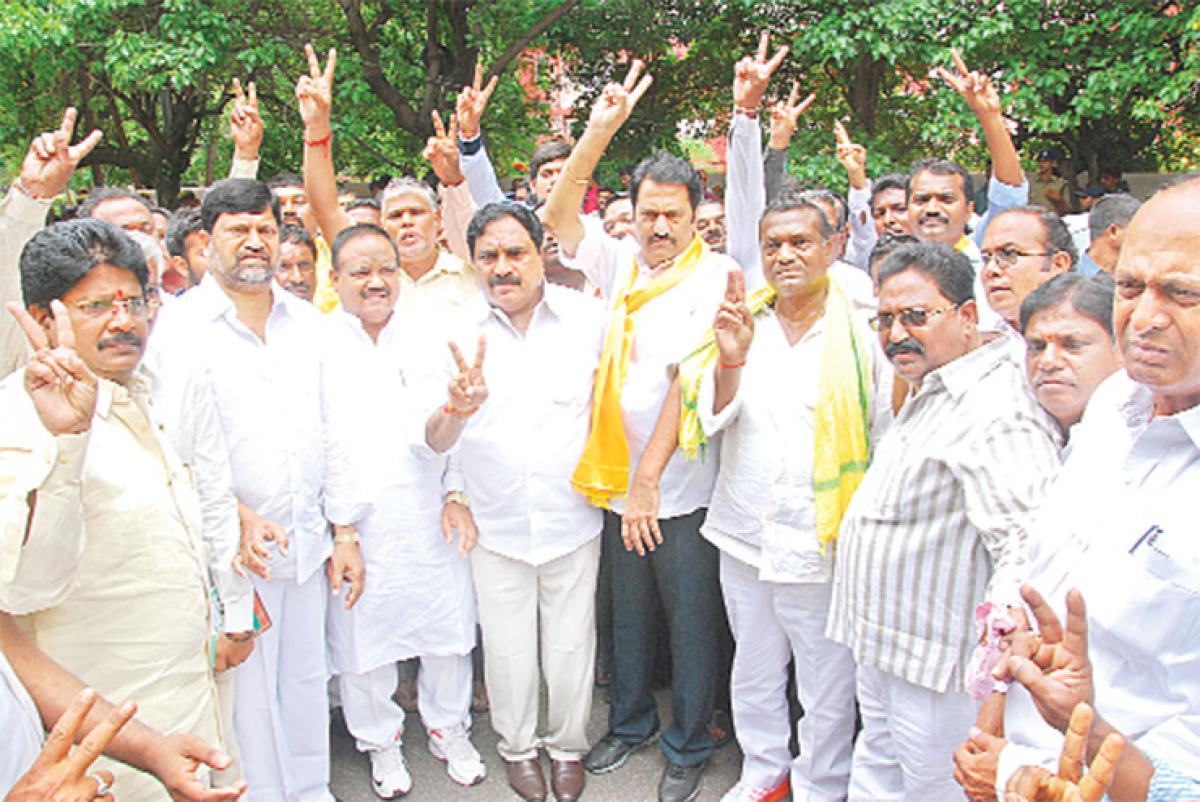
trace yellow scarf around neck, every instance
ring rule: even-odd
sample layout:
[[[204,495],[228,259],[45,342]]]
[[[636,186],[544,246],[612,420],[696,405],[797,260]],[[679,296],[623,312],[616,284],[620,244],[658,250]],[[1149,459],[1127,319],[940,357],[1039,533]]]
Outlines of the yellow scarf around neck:
[[[824,318],[825,328],[814,425],[813,488],[817,538],[823,553],[836,539],[842,518],[868,467],[870,450],[870,413],[873,351],[860,338],[849,302],[837,282],[830,277]],[[704,458],[708,440],[702,428],[698,406],[701,382],[712,370],[718,356],[714,335],[711,331],[680,365],[682,401],[679,444],[688,459]],[[775,300],[775,290],[768,286],[755,291],[746,301],[753,315],[757,316]]]
[[[678,285],[692,273],[709,251],[707,244],[697,235],[671,267],[637,290],[632,290],[639,274],[637,263],[633,265],[628,282],[614,302],[595,381],[590,432],[584,451],[572,476],[572,486],[595,506],[606,507],[612,498],[624,495],[628,488],[630,457],[621,411],[621,394],[627,375],[635,329],[633,315],[647,303]]]

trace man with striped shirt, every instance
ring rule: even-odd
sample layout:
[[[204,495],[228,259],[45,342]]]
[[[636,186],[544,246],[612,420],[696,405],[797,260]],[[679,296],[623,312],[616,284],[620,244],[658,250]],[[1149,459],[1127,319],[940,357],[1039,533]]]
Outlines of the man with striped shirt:
[[[952,778],[954,749],[975,720],[976,706],[964,689],[966,668],[976,636],[972,619],[978,603],[1016,604],[1027,552],[1027,522],[1059,464],[1059,436],[1054,422],[1031,395],[1020,361],[1001,336],[979,331],[972,269],[966,257],[943,245],[923,243],[900,247],[881,265],[878,314],[873,321],[888,359],[913,390],[875,451],[873,462],[848,510],[841,530],[828,635],[852,649],[858,666],[857,690],[864,727],[855,748],[850,787],[850,800],[963,799]]]

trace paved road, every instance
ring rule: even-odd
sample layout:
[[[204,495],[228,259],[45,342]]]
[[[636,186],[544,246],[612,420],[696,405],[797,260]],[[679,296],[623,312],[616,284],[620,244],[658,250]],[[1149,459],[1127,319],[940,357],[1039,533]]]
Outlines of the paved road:
[[[472,788],[461,788],[448,778],[443,767],[427,750],[425,733],[416,714],[410,714],[404,749],[414,780],[414,790],[405,798],[406,802],[504,802],[520,799],[507,786],[503,763],[496,750],[497,739],[486,714],[475,715],[472,740],[485,760],[489,774],[484,782]],[[661,752],[656,747],[636,753],[619,771],[599,777],[589,775],[584,798],[587,802],[656,802],[658,784],[664,764]],[[344,802],[375,802],[367,756],[356,752],[353,740],[346,732],[339,716],[335,714],[333,733],[333,793]],[[717,751],[703,777],[699,802],[718,802],[727,789],[736,782],[740,769],[741,755],[735,743]],[[604,691],[597,689],[588,731],[592,743],[605,733],[608,708]],[[660,690],[657,695],[662,720],[669,721],[669,693]],[[548,761],[543,757],[543,763],[548,777]]]

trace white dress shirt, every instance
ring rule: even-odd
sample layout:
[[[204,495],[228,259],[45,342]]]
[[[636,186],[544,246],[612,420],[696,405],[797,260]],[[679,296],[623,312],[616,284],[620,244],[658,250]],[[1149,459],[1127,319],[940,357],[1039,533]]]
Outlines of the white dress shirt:
[[[631,475],[651,437],[673,379],[674,367],[688,355],[711,327],[725,291],[729,272],[740,270],[736,263],[725,255],[709,252],[693,273],[676,286],[648,302],[632,316],[636,332],[621,400],[624,427],[630,454]],[[581,217],[586,232],[573,258],[563,253],[560,259],[565,266],[582,271],[612,305],[614,295],[627,288],[632,270],[638,270],[635,290],[652,278],[633,238],[614,239],[605,233],[601,221],[590,217]],[[708,460],[689,462],[677,448],[661,476],[659,517],[664,519],[686,515],[708,505],[717,469],[714,447]],[[624,509],[624,497],[611,500],[611,509],[619,514]]]
[[[370,507],[350,481],[345,453],[331,433],[334,410],[325,398],[323,378],[328,354],[328,321],[311,305],[274,286],[265,339],[261,339],[239,320],[233,302],[210,274],[158,317],[147,359],[156,377],[168,384],[187,380],[187,373],[202,367],[208,371],[230,458],[235,496],[259,515],[285,528],[292,543],[286,556],[274,556],[272,578],[306,581],[333,551],[327,522],[353,525]]]
[[[0,729],[5,734],[6,743],[0,751],[0,797],[6,794],[35,761],[41,748],[43,726],[33,701],[15,675],[14,671],[2,652],[0,652]]]
[[[603,344],[605,322],[602,304],[577,292],[548,283],[524,335],[515,330],[503,312],[488,305],[481,294],[468,302],[451,334],[469,364],[474,358],[480,333],[487,338],[484,374],[489,396],[477,413],[470,418],[455,448],[479,532],[479,545],[501,556],[539,566],[570,553],[599,534],[603,517],[571,486],[571,476],[582,453],[589,429],[594,378]],[[447,384],[456,371],[450,360],[438,383],[443,404]]]
[[[1032,526],[1029,580],[1065,622],[1065,595],[1070,588],[1079,588],[1087,605],[1089,653],[1093,668],[1097,712],[1141,749],[1190,777],[1200,777],[1200,567],[1200,539],[1197,534],[1195,498],[1200,497],[1200,406],[1169,416],[1154,417],[1152,393],[1120,371],[1100,386],[1091,398],[1083,420],[1072,429],[1072,451]],[[1004,726],[1010,743],[1001,756],[998,786],[1021,764],[1056,760],[1063,736],[1044,723],[1023,688],[1014,685],[1009,692]]]
[[[22,302],[19,259],[25,244],[44,226],[45,217],[51,206],[49,201],[33,200],[14,185],[0,203],[0,306],[9,301]],[[27,360],[29,351],[27,340],[15,319],[4,309],[0,318],[0,376],[5,376],[23,366]]]
[[[831,582],[834,550],[833,546],[823,555],[817,540],[812,486],[814,419],[818,399],[826,322],[824,315],[794,344],[789,344],[774,310],[769,308],[756,318],[755,334],[735,397],[719,414],[712,414],[715,381],[712,371],[703,380],[698,401],[702,425],[709,436],[724,430],[718,477],[702,534],[717,547],[758,570],[760,580],[774,582]],[[871,441],[883,433],[891,419],[892,371],[865,319],[870,310],[862,309],[856,322],[861,340],[875,350],[871,383],[875,394],[870,400]]]

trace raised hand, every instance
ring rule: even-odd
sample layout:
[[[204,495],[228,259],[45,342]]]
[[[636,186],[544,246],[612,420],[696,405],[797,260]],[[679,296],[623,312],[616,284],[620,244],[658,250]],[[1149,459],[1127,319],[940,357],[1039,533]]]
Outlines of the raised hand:
[[[457,345],[452,342],[448,344],[459,372],[449,382],[449,408],[456,416],[465,417],[471,415],[487,400],[488,392],[482,371],[486,347],[486,337],[480,335],[474,362],[468,365]]]
[[[1005,786],[1005,802],[1100,802],[1114,777],[1116,766],[1124,747],[1124,739],[1115,733],[1106,736],[1088,772],[1084,773],[1086,745],[1094,713],[1087,703],[1080,703],[1072,711],[1061,754],[1057,776],[1042,767],[1026,766],[1016,771]]]
[[[733,84],[733,94],[735,107],[750,111],[757,111],[760,106],[771,77],[788,53],[788,46],[783,46],[768,61],[769,34],[764,31],[761,35],[758,49],[755,56],[745,56],[735,64],[735,76]]]
[[[754,334],[754,320],[746,301],[745,277],[740,270],[731,270],[728,274],[724,299],[718,310],[713,328],[716,342],[719,352],[719,363],[733,366],[740,365],[745,362]]]
[[[456,112],[460,127],[461,136],[468,140],[476,138],[480,132],[480,122],[485,111],[489,100],[498,83],[498,76],[493,76],[485,87],[482,86],[484,71],[482,65],[477,64],[472,85],[464,87],[456,99]]]
[[[957,49],[951,51],[955,67],[953,72],[943,67],[936,67],[933,72],[952,87],[966,102],[968,106],[977,117],[993,114],[999,115],[1001,111],[999,94],[990,77],[978,72],[969,70]]]
[[[769,136],[769,146],[776,150],[783,150],[787,148],[797,127],[799,118],[816,99],[815,93],[811,93],[801,101],[798,101],[800,87],[798,82],[794,80],[788,100],[777,101],[771,108]]]
[[[852,142],[844,125],[839,121],[835,121],[836,154],[838,160],[847,172],[851,186],[858,189],[866,189],[869,185],[866,170],[867,153],[865,147]]]
[[[90,427],[96,404],[98,379],[75,351],[75,338],[66,308],[59,300],[53,300],[51,306],[57,342],[52,348],[46,333],[21,305],[11,301],[6,306],[16,319],[33,349],[33,354],[25,369],[24,383],[42,423],[53,436],[86,432]]]
[[[64,112],[60,128],[56,131],[43,133],[33,140],[22,164],[18,180],[20,184],[31,197],[50,200],[62,192],[81,160],[87,156],[100,141],[102,134],[98,128],[94,130],[82,141],[72,147],[70,143],[78,114],[74,107],[68,107]]]
[[[308,63],[309,72],[298,79],[295,90],[301,116],[306,128],[306,138],[313,139],[315,134],[322,136],[328,133],[332,98],[332,89],[336,63],[336,49],[329,50],[325,69],[321,69],[314,50],[311,44],[305,44],[305,51]]]
[[[1088,654],[1086,607],[1081,593],[1073,588],[1067,595],[1067,619],[1065,632],[1050,606],[1036,590],[1027,585],[1021,588],[1022,596],[1033,612],[1039,626],[1039,633],[1023,633],[1015,637],[1007,663],[999,666],[999,675],[1021,683],[1029,692],[1039,712],[1048,723],[1061,731],[1066,729],[1072,712],[1079,702],[1091,703],[1094,697],[1092,668]]]
[[[47,738],[44,747],[35,762],[8,792],[4,802],[91,802],[97,800],[112,802],[111,788],[114,778],[110,771],[103,769],[88,772],[91,765],[105,750],[116,735],[133,717],[137,709],[135,703],[127,702],[114,709],[107,719],[94,727],[72,753],[72,747],[97,699],[96,692],[89,688],[82,691],[60,718]]]
[[[435,110],[430,114],[436,135],[429,137],[422,155],[429,162],[442,185],[455,186],[466,180],[461,170],[458,146],[458,119],[456,114],[451,115],[448,129],[444,126],[439,113]]]
[[[239,80],[234,78],[232,84],[234,95],[234,101],[230,111],[230,131],[238,158],[251,161],[257,159],[263,138],[264,128],[259,112],[256,87],[253,81],[247,85],[245,93]]]
[[[589,118],[588,127],[611,132],[615,132],[626,121],[641,98],[652,84],[652,75],[646,74],[640,78],[644,65],[641,60],[635,59],[622,83],[609,83],[604,89],[594,105]]]

